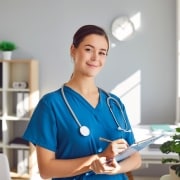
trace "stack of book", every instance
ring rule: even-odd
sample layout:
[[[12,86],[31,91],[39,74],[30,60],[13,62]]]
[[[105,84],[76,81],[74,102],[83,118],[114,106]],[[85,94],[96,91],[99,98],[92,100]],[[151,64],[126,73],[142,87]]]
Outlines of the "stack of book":
[[[163,137],[153,143],[149,145],[149,148],[154,149],[159,149],[162,143],[168,140],[169,138],[170,140],[170,136],[168,134],[173,132],[173,130],[169,124],[152,124],[150,127],[153,135],[154,134],[162,134],[167,135]]]

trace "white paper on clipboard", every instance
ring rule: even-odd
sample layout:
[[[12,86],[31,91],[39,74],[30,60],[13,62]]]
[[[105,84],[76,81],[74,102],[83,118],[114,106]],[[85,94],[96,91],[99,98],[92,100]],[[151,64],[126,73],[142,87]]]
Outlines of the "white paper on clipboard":
[[[138,143],[133,144],[130,146],[124,151],[119,154],[115,157],[116,161],[119,162],[125,159],[130,156],[134,153],[143,149],[154,142],[155,141],[165,135],[162,135],[164,134],[157,136],[153,136],[149,138],[142,141],[136,142]]]

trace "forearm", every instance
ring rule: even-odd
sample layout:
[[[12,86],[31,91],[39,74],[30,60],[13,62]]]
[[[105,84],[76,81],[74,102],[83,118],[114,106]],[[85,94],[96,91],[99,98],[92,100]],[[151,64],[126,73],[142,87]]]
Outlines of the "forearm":
[[[139,168],[140,167],[142,162],[141,161],[141,157],[139,153],[140,152],[138,152],[134,154],[125,160],[120,162],[119,164],[120,166],[119,172],[116,173],[125,173],[131,171],[132,171]]]
[[[98,158],[98,155],[93,155],[81,158],[71,159],[56,159],[52,157],[51,159],[45,157],[45,154],[43,158],[43,156],[39,154],[38,157],[38,164],[39,170],[41,177],[47,179],[47,178],[58,177],[70,177],[74,176],[90,171],[90,166],[92,162],[93,161]]]
[[[88,172],[91,168],[92,162],[99,161],[100,155],[101,154],[97,155],[97,154],[85,157],[73,159],[56,159],[55,156],[54,152],[48,150],[40,147],[36,147],[37,151],[38,164],[39,170],[41,177],[47,179],[47,178],[66,177],[70,177],[82,174]],[[141,158],[138,152],[132,155],[132,156],[125,160],[119,163],[119,166],[116,161],[117,166],[116,168],[112,168],[112,170],[105,171],[105,169],[100,173],[111,174],[126,173],[126,172],[134,170],[140,167],[141,163]],[[106,162],[105,165],[103,162],[103,166],[105,166]]]

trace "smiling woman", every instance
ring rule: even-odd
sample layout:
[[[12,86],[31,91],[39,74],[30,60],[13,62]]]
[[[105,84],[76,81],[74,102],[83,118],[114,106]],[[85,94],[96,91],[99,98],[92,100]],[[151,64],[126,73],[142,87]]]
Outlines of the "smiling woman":
[[[25,132],[23,137],[29,141],[36,145],[37,157],[40,174],[45,179],[49,178],[63,180],[83,179],[106,180],[127,180],[128,177],[126,173],[140,167],[141,163],[141,158],[138,152],[119,162],[116,161],[115,156],[122,152],[135,142],[134,135],[123,104],[117,96],[107,92],[96,86],[95,79],[100,70],[104,67],[109,48],[109,41],[106,33],[102,28],[95,25],[85,25],[78,29],[73,38],[73,42],[70,47],[70,54],[73,60],[74,68],[71,78],[58,89],[43,96],[40,100]],[[110,143],[100,141],[98,137],[103,137],[111,140]],[[129,177],[132,174],[128,173]],[[111,111],[113,108],[113,114]]]

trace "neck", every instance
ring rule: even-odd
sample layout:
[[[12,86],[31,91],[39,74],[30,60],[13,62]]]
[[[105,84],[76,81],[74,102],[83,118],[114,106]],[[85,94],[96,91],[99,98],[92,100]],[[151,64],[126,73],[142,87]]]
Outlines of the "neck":
[[[86,78],[88,77],[84,78],[79,78],[74,76],[64,85],[68,86],[78,93],[83,97],[94,107],[96,107],[99,101],[99,94],[98,89],[95,84],[94,82],[94,78]]]
[[[68,86],[81,94],[85,94],[83,95],[89,94],[95,92],[99,91],[98,90],[98,89],[95,84],[94,82],[95,81],[91,79],[93,78],[79,79],[78,79],[74,77],[72,78],[66,83],[64,84],[67,86]]]

